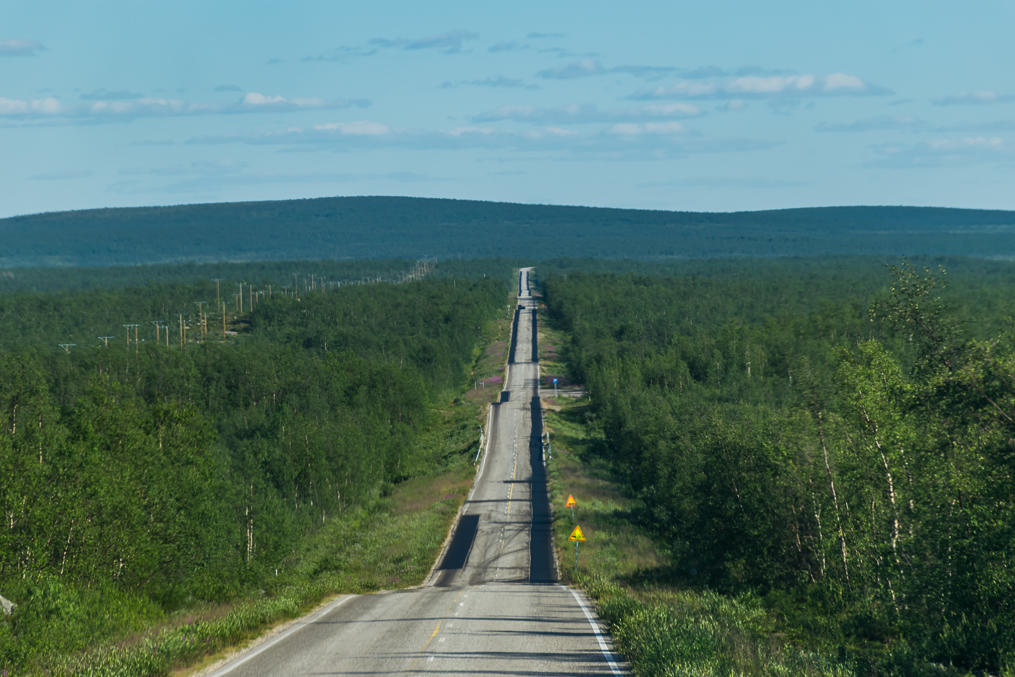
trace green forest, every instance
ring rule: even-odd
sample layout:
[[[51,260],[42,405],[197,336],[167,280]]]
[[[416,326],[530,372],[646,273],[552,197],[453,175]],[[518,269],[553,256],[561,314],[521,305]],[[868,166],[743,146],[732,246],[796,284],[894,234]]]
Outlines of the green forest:
[[[0,625],[0,669],[13,674],[159,674],[248,636],[337,590],[368,590],[423,574],[467,485],[478,435],[476,409],[461,408],[481,346],[507,318],[516,260],[392,259],[381,261],[285,261],[7,269],[0,280],[0,593],[19,605]],[[596,432],[595,456],[637,507],[627,517],[659,545],[666,561],[625,584],[699,592],[755,619],[754,600],[764,608],[764,634],[805,648],[830,668],[812,674],[1009,674],[1015,667],[1015,572],[1015,327],[1011,305],[1015,268],[1008,262],[982,259],[866,257],[692,259],[675,261],[547,258],[535,268],[549,323],[560,333],[561,385],[584,385],[583,425]],[[619,642],[638,635],[656,658],[630,653],[643,674],[666,673],[680,644],[664,633],[686,627],[658,610],[606,601],[599,608]],[[431,484],[442,507],[428,525],[427,544],[385,580],[352,568],[388,570],[392,541],[363,536],[392,520],[388,540],[405,536],[388,497]],[[746,664],[726,673],[775,674],[783,667]],[[231,609],[222,620],[190,620],[196,609]],[[332,544],[345,538],[349,546],[336,557]],[[413,496],[406,514],[424,513]]]
[[[556,257],[641,259],[851,255],[941,255],[1015,258],[1015,211],[883,206],[806,208],[732,213],[689,212],[519,204],[463,200],[368,196],[277,201],[84,210],[1,218],[0,280],[24,267],[81,266],[129,266],[143,264],[404,258],[436,257],[440,259],[523,258],[529,263]]]
[[[470,458],[478,428],[470,419],[453,435],[437,413],[463,391],[481,338],[495,318],[505,314],[511,268],[486,267],[497,275],[441,276],[402,263],[398,282],[376,282],[395,267],[377,266],[367,283],[327,285],[302,274],[287,292],[248,287],[242,312],[228,305],[226,333],[217,327],[215,282],[183,277],[177,282],[89,291],[9,292],[0,296],[0,516],[0,593],[18,604],[13,617],[0,621],[0,669],[13,675],[42,669],[54,655],[71,654],[97,642],[164,620],[176,608],[245,598],[284,579],[302,546],[325,525],[352,520],[401,483]],[[121,323],[146,324],[125,335]],[[248,281],[265,272],[256,268],[243,273]],[[205,299],[207,318],[193,301]],[[117,334],[107,345],[94,337]],[[152,318],[169,320],[160,332]]]
[[[774,630],[833,656],[851,674],[952,674],[946,669],[1011,674],[1015,664],[1015,330],[1010,309],[1015,270],[1008,264],[969,260],[897,262],[891,267],[869,259],[819,259],[653,265],[637,273],[585,273],[565,261],[538,269],[550,319],[570,337],[561,348],[572,382],[586,385],[590,402],[587,422],[603,436],[597,453],[640,505],[631,521],[646,526],[666,551],[667,565],[641,574],[644,581],[721,593],[758,595],[779,624]],[[665,628],[682,624],[654,617],[647,642],[664,656],[670,640],[659,639]]]

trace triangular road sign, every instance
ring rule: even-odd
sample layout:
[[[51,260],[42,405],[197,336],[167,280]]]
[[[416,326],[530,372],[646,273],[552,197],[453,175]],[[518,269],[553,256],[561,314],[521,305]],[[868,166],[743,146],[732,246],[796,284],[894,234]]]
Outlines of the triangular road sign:
[[[569,540],[574,541],[580,541],[584,542],[586,539],[582,531],[580,526],[576,525],[574,529],[569,536]]]
[[[577,502],[573,496],[569,494],[565,504],[565,507],[575,507],[577,504]]]

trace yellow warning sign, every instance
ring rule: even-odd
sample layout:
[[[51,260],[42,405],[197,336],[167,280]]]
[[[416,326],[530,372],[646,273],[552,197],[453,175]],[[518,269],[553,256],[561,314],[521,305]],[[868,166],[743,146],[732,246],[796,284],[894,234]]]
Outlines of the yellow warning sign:
[[[575,507],[577,504],[577,502],[573,496],[569,494],[565,504],[565,507]]]
[[[581,526],[576,525],[574,529],[569,536],[569,540],[574,541],[580,541],[584,542],[586,539],[580,527]]]

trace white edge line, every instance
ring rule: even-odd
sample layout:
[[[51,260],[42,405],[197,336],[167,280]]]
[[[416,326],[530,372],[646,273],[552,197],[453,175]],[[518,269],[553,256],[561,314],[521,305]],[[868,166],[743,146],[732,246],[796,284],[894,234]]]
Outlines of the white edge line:
[[[241,666],[308,625],[313,623],[351,599],[357,595],[347,595],[326,606],[309,617],[295,620],[290,628],[248,653],[239,660],[229,663],[207,677],[221,677],[230,673]]]
[[[476,488],[482,479],[486,466],[486,462],[488,457],[491,438],[493,434],[492,424],[493,408],[492,403],[487,406],[488,410],[484,443],[480,464],[471,488],[467,497],[466,502],[473,498]]]
[[[576,590],[567,586],[560,585],[570,592],[584,613],[594,633],[601,651],[611,670],[612,674],[617,675],[622,674],[616,663],[612,652],[607,645],[598,625],[587,606],[580,597]]]

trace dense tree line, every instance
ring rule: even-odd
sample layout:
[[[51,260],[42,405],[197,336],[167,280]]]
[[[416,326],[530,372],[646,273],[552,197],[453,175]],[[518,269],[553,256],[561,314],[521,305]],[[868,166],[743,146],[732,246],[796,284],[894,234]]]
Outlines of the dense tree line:
[[[517,204],[461,200],[374,196],[72,211],[0,219],[0,235],[6,247],[0,254],[0,266],[7,268],[31,266],[103,266],[212,261],[264,261],[269,260],[415,258],[423,254],[443,259],[508,257],[532,260],[562,256],[616,258],[671,258],[922,254],[926,255],[1015,256],[1015,211],[898,207],[833,207],[726,213],[689,212]]]
[[[350,286],[295,298],[276,296],[257,305],[238,336],[170,347],[154,343],[77,347],[67,354],[51,346],[25,346],[0,353],[0,592],[21,605],[12,625],[0,623],[0,665],[16,662],[48,620],[73,611],[74,589],[128,590],[169,609],[192,600],[223,600],[283,569],[303,536],[349,508],[366,506],[396,481],[434,469],[460,450],[423,445],[422,434],[433,422],[433,408],[451,397],[465,381],[481,329],[502,309],[508,287],[502,279],[428,279],[409,283]],[[117,293],[109,290],[90,299],[96,306]]]
[[[901,264],[893,273],[875,271],[859,262],[741,263],[737,275],[688,274],[677,265],[666,276],[553,274],[543,281],[550,314],[572,334],[567,356],[577,378],[587,383],[594,413],[605,434],[605,454],[643,500],[646,521],[671,545],[672,575],[683,582],[728,590],[758,590],[793,622],[855,649],[868,641],[885,649],[885,662],[903,671],[910,660],[992,669],[1015,665],[1015,566],[1015,341],[1010,316],[1012,272],[1007,264],[959,263],[949,276]]]

